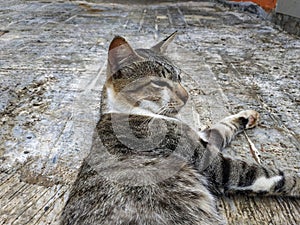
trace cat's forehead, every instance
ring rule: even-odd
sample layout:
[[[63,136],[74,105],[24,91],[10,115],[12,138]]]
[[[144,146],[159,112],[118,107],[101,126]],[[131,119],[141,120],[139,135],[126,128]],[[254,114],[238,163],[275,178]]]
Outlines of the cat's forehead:
[[[160,54],[159,54],[155,52],[150,49],[136,49],[136,51],[140,57],[141,56],[145,61],[148,61],[161,62],[162,64],[169,65],[173,67],[176,67],[167,56]]]
[[[149,49],[137,49],[136,52],[142,57],[143,57],[146,63],[147,64],[155,70],[155,69],[162,70],[156,75],[166,78],[174,80],[177,80],[181,72],[180,68],[179,68],[172,63],[166,56],[159,54],[156,53]]]
[[[167,63],[169,62],[161,61],[153,61],[155,62],[150,62],[152,63],[159,66],[161,69],[160,73],[158,73],[158,76],[163,78],[167,78],[168,79],[177,81],[179,78],[180,80],[179,76],[181,72],[180,69],[172,64]]]
[[[180,77],[181,71],[178,67],[174,65],[171,61],[164,56],[156,54],[150,50],[146,49],[138,49],[137,52],[142,60],[136,61],[127,61],[126,64],[119,68],[116,72],[111,74],[112,78],[117,80],[121,79],[132,80],[153,76],[161,78],[165,78],[169,80],[176,81],[181,81]]]
[[[115,79],[123,78],[128,79],[135,79],[151,77],[157,77],[164,78],[175,81],[180,80],[180,76],[179,76],[181,72],[180,69],[169,63],[164,61],[156,61],[144,60],[146,61],[137,62],[133,62],[133,63],[123,67],[118,71],[111,76]]]

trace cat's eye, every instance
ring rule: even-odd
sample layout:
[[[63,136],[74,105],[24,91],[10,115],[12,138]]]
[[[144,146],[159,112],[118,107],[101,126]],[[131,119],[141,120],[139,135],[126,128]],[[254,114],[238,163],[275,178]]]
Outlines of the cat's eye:
[[[160,88],[163,87],[167,87],[171,89],[171,87],[167,82],[159,80],[154,80],[156,81],[151,81],[152,85]]]

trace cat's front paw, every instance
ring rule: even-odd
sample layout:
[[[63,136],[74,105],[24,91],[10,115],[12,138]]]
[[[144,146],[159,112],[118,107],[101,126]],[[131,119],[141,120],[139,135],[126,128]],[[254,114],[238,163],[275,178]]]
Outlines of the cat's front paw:
[[[259,116],[260,117],[258,112],[253,110],[244,110],[240,112],[237,115],[243,122],[245,129],[249,129],[254,127],[258,125],[259,120]]]

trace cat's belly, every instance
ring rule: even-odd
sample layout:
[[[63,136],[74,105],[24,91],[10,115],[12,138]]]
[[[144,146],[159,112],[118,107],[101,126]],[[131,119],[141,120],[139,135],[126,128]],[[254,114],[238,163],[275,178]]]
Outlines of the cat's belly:
[[[68,204],[64,211],[63,220],[64,224],[138,224],[142,225],[147,224],[217,224],[219,221],[218,216],[215,210],[215,203],[213,198],[205,186],[206,180],[191,167],[186,164],[182,164],[175,170],[159,173],[157,169],[159,166],[152,162],[152,165],[148,164],[140,165],[140,170],[134,170],[131,166],[120,169],[109,176],[107,172],[113,168],[106,168],[107,171],[96,171],[85,162],[77,180],[74,185]],[[113,165],[115,171],[120,164]]]

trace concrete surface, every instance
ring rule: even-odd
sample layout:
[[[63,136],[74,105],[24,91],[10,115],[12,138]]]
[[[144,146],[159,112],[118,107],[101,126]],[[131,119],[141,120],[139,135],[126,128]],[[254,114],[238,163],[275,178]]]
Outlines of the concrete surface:
[[[295,17],[281,13],[277,12],[275,13],[274,13],[272,17],[272,21],[277,25],[281,27],[284,30],[291,34],[298,35],[296,36],[300,37],[300,18]]]
[[[101,86],[105,78],[107,49],[110,41],[116,34],[124,36],[135,47],[149,47],[177,29],[180,33],[167,53],[183,70],[183,82],[192,97],[183,117],[189,123],[202,128],[227,115],[244,109],[253,108],[262,114],[262,122],[258,128],[247,133],[262,153],[263,164],[276,166],[280,168],[299,171],[300,165],[300,109],[299,105],[300,101],[300,39],[276,29],[271,23],[258,18],[254,15],[231,10],[209,1],[185,2],[159,2],[144,4],[111,3],[107,1],[93,1],[1,0],[0,5],[0,183],[0,224],[58,224],[60,212],[68,196],[68,192],[83,159],[88,154],[91,143],[92,132],[98,118]],[[266,198],[234,197],[219,199],[218,204],[221,212],[230,224],[300,224],[300,200],[280,198]],[[225,153],[252,161],[245,138],[241,135]]]
[[[298,18],[300,18],[300,2],[296,0],[278,0],[276,8],[276,12],[284,14]]]
[[[300,2],[296,0],[278,0],[278,1],[275,12],[273,13],[272,20],[276,24],[283,28],[283,29],[291,34],[298,35],[296,36],[300,37]]]

